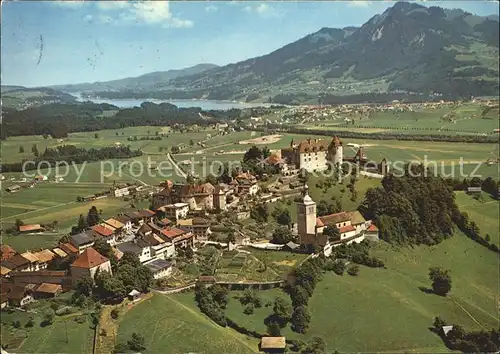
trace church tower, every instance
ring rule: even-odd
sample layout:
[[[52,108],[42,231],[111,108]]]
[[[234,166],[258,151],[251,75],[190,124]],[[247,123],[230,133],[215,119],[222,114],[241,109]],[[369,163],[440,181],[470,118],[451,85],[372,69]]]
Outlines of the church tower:
[[[307,185],[304,186],[303,197],[296,203],[297,209],[297,225],[299,240],[299,244],[311,244],[315,242],[316,224],[316,204],[308,194],[308,189]]]

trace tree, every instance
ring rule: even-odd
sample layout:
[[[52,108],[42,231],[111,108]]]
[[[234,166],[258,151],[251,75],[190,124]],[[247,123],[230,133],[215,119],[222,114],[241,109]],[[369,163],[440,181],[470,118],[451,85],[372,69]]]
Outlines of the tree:
[[[324,340],[320,337],[313,337],[309,342],[307,346],[301,353],[302,354],[325,354],[326,352],[326,344]]]
[[[33,327],[34,325],[34,321],[33,317],[30,317],[26,323],[25,326],[27,328]]]
[[[98,139],[99,138],[99,134],[97,133],[95,133],[94,136],[95,139]]]
[[[131,339],[127,341],[127,344],[130,349],[134,351],[138,352],[142,351],[146,349],[144,336],[141,335],[135,332],[132,335]]]
[[[177,154],[181,151],[180,150],[178,146],[172,146],[171,149],[171,153],[173,154]]]
[[[93,226],[98,224],[100,220],[100,216],[98,211],[96,207],[94,206],[92,206],[89,210],[87,217],[87,223],[89,226]]]
[[[273,307],[273,314],[276,321],[280,326],[282,328],[284,328],[289,320],[291,319],[292,310],[292,306],[291,305],[288,301],[281,297],[277,297],[274,302]]]
[[[229,301],[229,296],[228,298],[229,293],[229,289],[225,287],[215,284],[216,285],[212,286],[210,290],[212,294],[214,301],[215,301],[224,309]]]
[[[254,313],[254,307],[255,307],[253,303],[249,303],[249,305],[248,303],[244,309],[243,313],[249,315]]]
[[[435,294],[442,296],[446,296],[451,289],[452,284],[450,270],[444,270],[439,267],[430,267],[429,270],[429,277],[432,282],[432,288]]]
[[[194,140],[191,139],[189,144],[191,145],[189,146],[194,146],[195,145]]]
[[[19,148],[19,153],[24,153],[24,148],[25,147],[21,146]]]
[[[338,275],[343,275],[344,272],[346,268],[346,266],[344,262],[340,260],[336,260],[333,265],[333,271]]]
[[[47,313],[44,317],[43,323],[42,321],[43,326],[47,326],[52,324],[54,320],[54,314],[52,313]]]
[[[24,224],[24,222],[22,220],[18,219],[16,219],[15,222],[15,226],[18,231],[21,225],[22,227]]]
[[[95,285],[94,281],[91,277],[87,275],[79,279],[76,284],[75,290],[76,294],[82,294],[85,296],[90,296]]]
[[[292,315],[291,321],[292,325],[291,326],[292,330],[298,333],[306,333],[307,329],[308,329],[311,318],[311,316],[309,312],[305,306],[299,306],[297,307],[296,307]]]
[[[274,321],[270,321],[267,325],[267,333],[271,336],[281,336],[281,329],[280,325],[276,322]]]
[[[340,236],[341,237],[339,229],[337,228],[335,224],[328,224],[325,228],[323,232],[323,235],[327,236],[329,241],[333,241],[340,240]]]
[[[288,209],[284,209],[276,216],[276,220],[278,224],[286,226],[290,226],[292,220],[290,215],[290,211]]]
[[[35,144],[33,144],[32,148],[32,152],[35,157],[38,157],[39,156],[39,152],[37,148],[37,145]]]
[[[439,317],[435,317],[433,324],[435,331],[439,333],[442,329],[443,326],[446,326],[446,322],[442,319]]]
[[[353,265],[348,268],[347,273],[352,276],[357,276],[359,273],[359,266],[357,265]]]
[[[77,229],[80,231],[82,231],[88,228],[88,224],[86,219],[84,218],[82,214],[80,214],[77,226]]]
[[[251,209],[250,216],[255,220],[259,222],[267,222],[269,215],[268,209],[266,204],[259,204],[259,205]]]
[[[288,227],[284,226],[280,226],[276,228],[275,229],[272,236],[272,242],[278,244],[285,244],[291,241],[292,241],[293,237],[292,233]]]

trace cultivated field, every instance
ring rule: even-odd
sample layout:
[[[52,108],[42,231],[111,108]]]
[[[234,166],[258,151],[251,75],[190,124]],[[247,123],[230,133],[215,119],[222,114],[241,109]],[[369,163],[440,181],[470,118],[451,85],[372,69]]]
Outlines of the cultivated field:
[[[253,282],[282,280],[292,268],[306,258],[306,255],[277,251],[266,251],[248,247],[241,252],[235,251],[224,252],[219,260],[215,274],[216,278],[221,281],[232,281]]]
[[[333,114],[322,120],[313,122],[309,121],[295,126],[308,129],[335,130],[345,130],[368,133],[389,132],[396,132],[400,134],[429,135],[439,134],[446,135],[492,134],[494,129],[498,128],[499,121],[498,114],[498,107],[485,111],[485,107],[478,103],[469,103],[467,104],[444,106],[435,108],[427,107],[421,107],[412,111],[398,112],[396,108],[394,111],[380,111],[369,114],[355,113]],[[354,124],[350,123],[346,126],[345,118],[354,120]]]
[[[185,353],[192,352],[212,354],[254,353],[258,352],[257,340],[248,338],[228,328],[223,328],[213,322],[200,312],[194,300],[194,292],[184,294],[170,295],[155,294],[151,299],[147,300],[128,311],[120,320],[117,342],[126,342],[134,331],[145,336],[146,348],[145,353]]]
[[[421,246],[412,248],[395,248],[381,241],[373,253],[386,262],[387,270],[361,267],[359,276],[339,276],[329,272],[318,284],[308,306],[312,316],[310,327],[307,335],[299,335],[287,328],[282,332],[286,337],[305,340],[312,336],[320,336],[326,340],[329,351],[362,352],[448,352],[440,338],[429,330],[435,316],[439,316],[449,323],[460,324],[467,330],[491,329],[499,324],[497,301],[498,259],[493,252],[470,240],[460,233],[434,247]],[[231,299],[226,313],[233,320],[249,329],[265,332],[264,318],[272,312],[272,307],[257,308],[252,316],[243,314],[244,307],[236,300]],[[452,270],[453,289],[446,298],[424,292],[418,287],[429,288],[428,271],[429,266],[441,266]],[[259,291],[264,304],[278,295],[286,297],[280,290]]]

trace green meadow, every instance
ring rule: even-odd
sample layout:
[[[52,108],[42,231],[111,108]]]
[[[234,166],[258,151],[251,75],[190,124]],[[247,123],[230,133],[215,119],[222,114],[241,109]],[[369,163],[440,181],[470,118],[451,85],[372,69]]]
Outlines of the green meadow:
[[[192,352],[211,354],[258,353],[258,343],[256,339],[249,338],[231,329],[221,327],[200,312],[194,300],[194,292],[171,295],[157,294],[134,307],[124,314],[119,323],[117,343],[126,343],[134,332],[144,335],[146,347],[145,353],[167,353],[178,354]]]
[[[474,199],[472,196],[468,195],[464,192],[456,192],[456,202],[460,209],[468,214],[471,221],[474,221],[479,226],[481,235],[485,237],[487,233],[490,237],[492,242],[500,246],[500,237],[499,233],[500,225],[499,217],[500,213],[500,201],[494,199],[482,191],[482,198],[479,200]]]

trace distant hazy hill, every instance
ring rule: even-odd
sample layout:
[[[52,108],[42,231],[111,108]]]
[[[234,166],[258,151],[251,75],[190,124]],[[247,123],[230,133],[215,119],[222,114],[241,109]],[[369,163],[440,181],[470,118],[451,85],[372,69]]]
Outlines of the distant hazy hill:
[[[85,91],[92,91],[109,90],[113,91],[128,90],[153,90],[158,88],[170,80],[183,76],[196,74],[218,67],[216,64],[200,64],[195,66],[183,69],[176,70],[160,71],[149,73],[139,76],[103,82],[87,83],[68,85],[63,85],[51,86],[54,88],[70,92]]]
[[[76,97],[61,91],[50,88],[43,87],[37,88],[28,88],[20,86],[7,86],[1,85],[2,101],[2,105],[5,107],[20,109],[52,103],[56,102],[61,103],[76,102]]]
[[[417,4],[401,2],[388,9],[382,14],[376,15],[358,29],[353,27],[341,29],[325,28],[266,55],[194,75],[179,77],[170,81],[167,89],[188,91],[219,99],[247,96],[250,92],[254,97],[271,96],[279,92],[323,92],[337,94],[350,94],[360,92],[379,92],[400,90],[429,93],[438,92],[460,95],[498,95],[498,55],[499,27],[498,16],[479,17],[460,10],[444,10],[438,7],[425,7]]]

